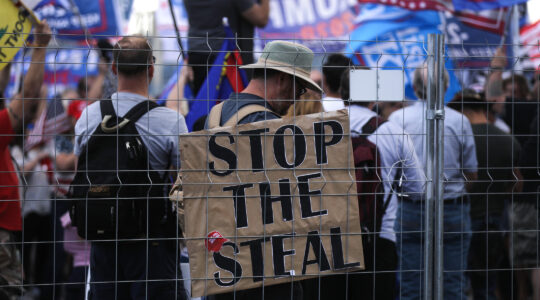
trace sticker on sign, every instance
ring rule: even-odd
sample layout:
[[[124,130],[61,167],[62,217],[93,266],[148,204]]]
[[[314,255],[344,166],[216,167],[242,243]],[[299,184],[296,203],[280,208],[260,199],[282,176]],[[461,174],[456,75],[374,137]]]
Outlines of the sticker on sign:
[[[350,95],[351,101],[365,102],[386,101],[404,101],[404,74],[403,70],[359,69],[350,69]]]

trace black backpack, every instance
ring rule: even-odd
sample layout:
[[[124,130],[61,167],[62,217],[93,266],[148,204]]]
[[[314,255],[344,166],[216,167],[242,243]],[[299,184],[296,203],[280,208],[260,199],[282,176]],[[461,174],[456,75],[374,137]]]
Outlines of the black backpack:
[[[158,106],[155,102],[147,100],[136,105],[123,117],[117,117],[110,99],[100,101],[102,121],[89,139],[86,145],[82,150],[78,160],[77,172],[70,186],[70,195],[72,202],[70,213],[73,225],[77,227],[79,236],[88,240],[115,239],[120,239],[149,236],[154,232],[164,229],[155,227],[167,223],[173,224],[175,220],[167,220],[173,215],[172,207],[164,195],[164,188],[165,180],[155,171],[150,166],[148,160],[148,150],[137,130],[135,124],[140,117]]]

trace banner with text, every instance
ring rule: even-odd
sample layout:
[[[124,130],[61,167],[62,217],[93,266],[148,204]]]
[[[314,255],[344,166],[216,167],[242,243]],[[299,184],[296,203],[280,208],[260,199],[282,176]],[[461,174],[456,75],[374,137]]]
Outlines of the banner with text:
[[[308,0],[300,1],[278,0],[270,0],[270,17],[268,25],[263,29],[258,30],[259,37],[263,39],[263,44],[271,40],[277,40],[292,39],[305,45],[315,52],[320,52],[324,53],[341,51],[344,47],[348,38],[349,33],[354,29],[354,20],[356,13],[352,8],[357,4],[357,0]]]
[[[30,16],[27,10],[23,7],[19,5],[16,7],[14,3],[10,0],[0,0],[0,70],[2,70],[13,58],[24,44],[30,33],[32,25],[30,20]]]
[[[305,279],[314,276],[365,268],[364,263],[352,149],[349,134],[349,119],[346,110],[334,112],[252,123],[235,127],[217,128],[202,132],[197,132],[180,136],[187,246],[189,254],[193,297],[248,289]]]

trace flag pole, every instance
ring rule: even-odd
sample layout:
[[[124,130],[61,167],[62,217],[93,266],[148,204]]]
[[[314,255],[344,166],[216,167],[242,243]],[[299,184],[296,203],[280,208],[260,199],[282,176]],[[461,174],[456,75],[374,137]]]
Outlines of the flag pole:
[[[177,40],[181,54],[184,59],[186,58],[182,44],[180,33],[177,24],[176,17],[174,13],[173,5],[172,4],[172,0],[168,0],[169,6],[170,11],[173,22]]]

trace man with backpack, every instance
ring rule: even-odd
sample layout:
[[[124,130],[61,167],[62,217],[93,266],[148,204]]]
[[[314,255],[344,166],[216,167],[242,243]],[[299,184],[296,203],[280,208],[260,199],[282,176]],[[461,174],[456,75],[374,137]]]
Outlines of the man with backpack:
[[[398,125],[384,120],[371,110],[375,103],[350,100],[349,69],[341,75],[340,93],[345,105],[349,112],[351,137],[356,173],[357,189],[363,238],[363,245],[366,270],[341,276],[330,276],[321,280],[321,299],[395,299],[396,269],[397,265],[396,238],[394,230],[398,199],[404,197],[416,200],[421,198],[424,190],[425,176],[411,140]]]
[[[287,113],[288,108],[305,93],[307,88],[318,92],[322,92],[321,88],[309,78],[314,54],[310,49],[302,45],[283,41],[273,41],[266,45],[261,56],[256,63],[241,67],[253,69],[253,78],[245,89],[240,93],[234,93],[230,95],[229,99],[215,106],[210,113],[207,121],[206,128],[212,128],[222,126],[230,126],[268,120],[278,119]],[[292,282],[269,287],[253,289],[231,293],[216,295],[215,299],[291,299],[302,299],[302,289],[299,282]]]
[[[124,37],[114,46],[112,71],[118,78],[118,92],[106,99],[94,103],[85,108],[75,127],[76,140],[75,151],[79,158],[76,175],[71,186],[72,207],[70,213],[79,235],[91,241],[91,299],[186,299],[179,265],[179,253],[177,239],[181,234],[178,230],[176,214],[166,194],[169,188],[167,177],[170,169],[177,170],[179,166],[178,135],[187,132],[184,118],[173,110],[157,106],[156,102],[148,100],[149,86],[154,74],[154,59],[149,41],[142,37]]]

